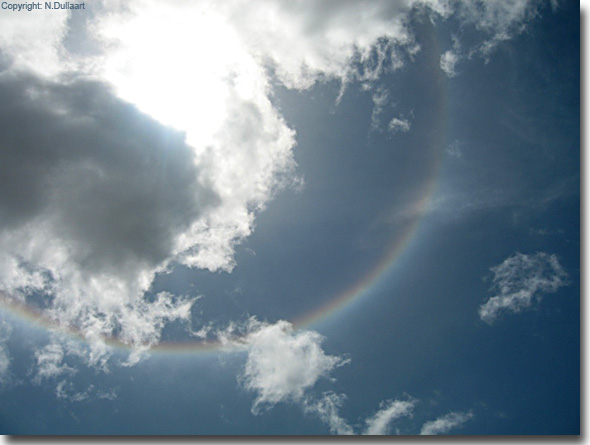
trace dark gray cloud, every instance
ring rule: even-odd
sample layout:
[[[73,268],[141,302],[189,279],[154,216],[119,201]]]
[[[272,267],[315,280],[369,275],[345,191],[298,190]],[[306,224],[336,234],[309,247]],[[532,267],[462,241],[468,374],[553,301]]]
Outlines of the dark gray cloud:
[[[0,136],[0,189],[0,289],[24,300],[38,292],[47,295],[47,316],[65,325],[79,329],[90,342],[88,363],[103,365],[109,354],[103,339],[116,333],[122,340],[141,349],[158,341],[163,325],[172,319],[188,319],[192,300],[164,293],[151,300],[144,298],[156,273],[165,269],[182,249],[179,239],[219,204],[220,199],[210,187],[202,184],[202,170],[197,166],[194,149],[185,143],[185,134],[166,127],[139,111],[136,107],[117,98],[105,83],[76,78],[51,81],[30,75],[5,73],[0,77],[1,127]],[[137,350],[129,360],[134,361],[140,356]]]
[[[73,260],[87,271],[115,273],[134,264],[154,267],[173,254],[176,234],[186,230],[209,207],[218,201],[214,193],[199,184],[199,171],[195,164],[193,150],[185,144],[184,135],[161,125],[132,106],[116,98],[105,84],[83,80],[76,80],[63,84],[48,82],[29,76],[24,79],[6,75],[0,83],[1,121],[0,145],[3,161],[0,165],[0,216],[4,233],[42,221],[50,226],[51,236],[67,242]]]

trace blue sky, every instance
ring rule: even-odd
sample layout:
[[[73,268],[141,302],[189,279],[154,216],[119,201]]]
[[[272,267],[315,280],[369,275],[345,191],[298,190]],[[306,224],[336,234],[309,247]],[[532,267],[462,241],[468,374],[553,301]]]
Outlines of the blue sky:
[[[186,2],[180,1],[88,2],[84,11],[0,11],[0,154],[0,292],[0,433],[7,435],[124,434],[215,435],[442,434],[580,434],[580,20],[574,4],[556,1],[481,2],[477,1],[331,2]]]

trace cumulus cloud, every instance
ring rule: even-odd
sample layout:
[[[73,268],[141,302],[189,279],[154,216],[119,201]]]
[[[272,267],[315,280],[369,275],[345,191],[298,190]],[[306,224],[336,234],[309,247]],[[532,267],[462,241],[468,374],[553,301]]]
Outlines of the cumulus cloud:
[[[509,312],[518,313],[532,306],[535,301],[540,301],[542,294],[554,292],[566,284],[567,275],[555,255],[540,252],[532,255],[517,253],[491,269],[493,276],[494,289],[498,293],[480,306],[479,311],[480,318],[487,323],[491,324],[501,314]]]
[[[417,401],[413,398],[408,400],[392,400],[382,403],[379,411],[366,420],[366,428],[364,434],[369,435],[384,435],[389,434],[389,429],[392,422],[402,417],[411,416]]]
[[[290,323],[285,321],[269,324],[251,318],[246,325],[238,329],[243,332],[237,337],[232,333],[236,331],[236,326],[225,339],[226,343],[233,345],[241,345],[247,349],[248,355],[241,381],[246,389],[257,394],[252,409],[252,413],[258,413],[262,407],[269,408],[280,402],[288,401],[302,403],[307,391],[313,387],[320,378],[330,378],[330,374],[334,369],[347,363],[347,359],[326,354],[321,347],[323,337],[317,332],[308,330],[296,331]]]
[[[449,77],[453,77],[457,75],[456,66],[459,60],[459,55],[451,50],[448,50],[441,56],[440,63],[441,68]]]
[[[278,78],[288,87],[302,89],[311,87],[317,80],[334,79],[343,81],[375,79],[385,70],[399,66],[400,58],[395,49],[411,54],[418,49],[413,36],[407,25],[408,14],[414,2],[410,1],[391,2],[377,1],[366,3],[330,0],[318,3],[299,3],[262,0],[257,2],[231,2],[223,6],[225,13],[251,52],[262,61],[267,60],[273,67]],[[381,45],[375,45],[380,38]]]
[[[345,435],[354,434],[353,428],[340,416],[339,411],[347,396],[330,391],[319,394],[314,393],[313,388],[320,379],[332,380],[331,371],[348,363],[350,359],[326,354],[321,347],[323,338],[318,332],[307,330],[295,330],[291,324],[285,321],[279,321],[273,324],[258,321],[251,317],[246,323],[231,325],[228,329],[217,333],[222,342],[229,346],[247,350],[247,362],[239,379],[244,388],[257,394],[251,410],[253,414],[259,414],[263,408],[270,409],[279,402],[296,404],[306,413],[318,416],[329,428],[332,434]]]
[[[462,426],[464,423],[473,418],[473,414],[470,412],[451,412],[434,420],[427,422],[422,426],[420,435],[434,435],[445,434],[455,428]]]
[[[409,120],[405,119],[396,118],[392,118],[388,125],[388,130],[393,133],[400,132],[407,132],[410,130],[411,124]]]

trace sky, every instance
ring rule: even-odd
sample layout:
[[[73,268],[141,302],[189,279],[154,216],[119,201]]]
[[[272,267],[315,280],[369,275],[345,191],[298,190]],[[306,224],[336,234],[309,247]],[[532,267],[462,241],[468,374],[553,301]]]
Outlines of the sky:
[[[3,3],[0,12],[0,408],[0,435],[580,435],[580,16],[575,2],[530,0],[278,1],[90,0],[81,9],[54,9],[43,3]]]

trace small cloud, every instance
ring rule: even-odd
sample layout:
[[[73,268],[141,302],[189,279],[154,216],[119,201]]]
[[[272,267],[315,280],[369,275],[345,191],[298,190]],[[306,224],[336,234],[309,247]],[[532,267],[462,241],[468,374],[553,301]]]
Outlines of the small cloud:
[[[97,390],[95,386],[91,384],[83,391],[76,391],[72,382],[62,380],[56,385],[55,393],[57,398],[71,402],[81,402],[92,399],[115,400],[118,396],[115,389],[112,388],[108,390]]]
[[[449,431],[462,425],[473,417],[472,412],[451,412],[441,417],[440,417],[433,421],[426,422],[422,427],[420,435],[435,435],[448,433]]]
[[[381,116],[384,110],[390,102],[389,94],[387,90],[383,88],[377,88],[373,95],[372,94],[373,108],[371,118],[371,130],[373,131],[380,130],[381,120]]]
[[[88,391],[81,392],[77,392],[73,391],[72,387],[72,383],[65,380],[61,380],[57,385],[55,391],[56,396],[58,399],[67,400],[74,402],[81,402],[88,399],[89,395]],[[90,385],[90,389],[93,387]]]
[[[331,433],[339,435],[350,435],[354,434],[352,427],[340,416],[339,411],[345,398],[344,394],[336,394],[332,392],[323,393],[323,398],[314,401],[310,400],[306,400],[304,403],[304,412],[317,414],[323,422],[329,426]]]
[[[494,275],[493,282],[498,294],[488,299],[479,309],[480,318],[490,325],[501,313],[508,312],[518,313],[532,306],[535,299],[539,301],[542,293],[553,293],[566,284],[567,275],[555,255],[540,252],[533,255],[527,255],[518,253],[506,259],[503,263],[491,268]]]
[[[10,357],[6,343],[9,337],[12,330],[11,326],[6,322],[0,319],[0,384],[5,384],[8,380],[10,363],[11,361]]]
[[[457,75],[456,66],[460,59],[457,53],[451,50],[447,50],[441,57],[440,61],[440,65],[441,69],[445,72],[448,77],[454,77]]]
[[[534,235],[539,236],[556,236],[565,234],[563,229],[552,230],[541,228],[532,228],[530,229],[529,230],[529,235],[534,236]]]
[[[261,406],[271,407],[280,402],[289,401],[303,402],[305,393],[322,377],[328,378],[332,370],[347,363],[348,360],[336,356],[326,355],[321,346],[323,337],[315,331],[295,331],[291,323],[281,320],[274,324],[263,323],[251,318],[245,328],[247,334],[239,339],[240,343],[248,349],[248,357],[241,380],[245,388],[256,393],[257,397],[252,408],[253,413],[258,413]],[[230,340],[229,344],[238,342]]]
[[[108,390],[102,390],[97,391],[96,396],[97,398],[101,399],[112,400],[110,401],[117,399],[118,397],[117,391],[113,388],[112,388]]]
[[[35,352],[35,356],[37,368],[33,381],[38,384],[45,380],[51,379],[66,374],[72,374],[76,372],[73,368],[69,367],[64,361],[64,351],[62,346],[57,343],[52,343]]]
[[[400,400],[396,400],[384,402],[381,403],[381,409],[366,421],[367,426],[364,434],[369,435],[384,435],[389,434],[389,428],[392,422],[402,417],[411,416],[415,405],[417,401],[414,399],[404,401]]]
[[[388,130],[393,133],[400,132],[408,132],[411,127],[411,123],[408,119],[392,118],[388,125]]]
[[[463,157],[463,153],[462,148],[465,144],[458,140],[456,140],[449,144],[445,151],[450,156],[457,158],[461,158]]]

